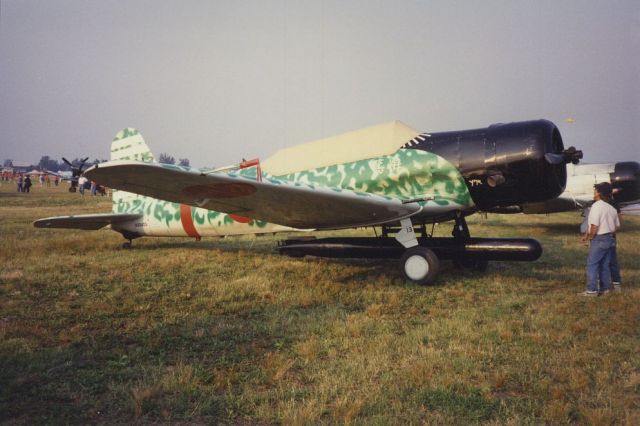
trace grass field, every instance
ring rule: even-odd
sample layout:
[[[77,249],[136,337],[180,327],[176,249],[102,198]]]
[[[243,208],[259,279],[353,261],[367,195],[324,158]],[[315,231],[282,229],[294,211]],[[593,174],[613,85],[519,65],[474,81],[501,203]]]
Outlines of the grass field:
[[[34,186],[32,194],[17,194],[13,185],[0,186],[0,422],[10,424],[72,423],[409,424],[640,424],[640,265],[637,246],[640,236],[640,218],[628,218],[619,237],[619,256],[625,285],[621,294],[585,299],[575,295],[584,288],[586,248],[578,242],[579,213],[544,216],[472,216],[469,224],[473,236],[527,236],[541,240],[545,251],[540,260],[532,263],[491,262],[485,274],[460,271],[445,261],[436,286],[421,287],[404,283],[395,262],[280,258],[274,250],[278,236],[203,240],[152,238],[135,240],[133,250],[121,250],[122,236],[107,230],[93,232],[35,229],[30,223],[38,218],[56,215],[110,211],[110,200]],[[449,234],[450,224],[439,225],[437,235]],[[350,231],[370,235],[371,231]]]

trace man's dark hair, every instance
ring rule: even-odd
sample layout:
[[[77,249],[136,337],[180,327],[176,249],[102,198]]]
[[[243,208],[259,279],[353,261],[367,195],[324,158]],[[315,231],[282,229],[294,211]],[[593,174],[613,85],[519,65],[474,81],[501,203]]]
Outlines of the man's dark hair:
[[[611,198],[613,190],[612,185],[608,182],[600,182],[602,183],[595,184],[594,187],[600,195],[607,198]]]

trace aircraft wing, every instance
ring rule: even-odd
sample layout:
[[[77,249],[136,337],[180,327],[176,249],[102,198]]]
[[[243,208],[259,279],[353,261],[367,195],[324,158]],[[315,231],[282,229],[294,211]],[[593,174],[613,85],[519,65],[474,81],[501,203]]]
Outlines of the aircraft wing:
[[[420,212],[423,208],[417,203],[403,204],[400,199],[341,189],[315,186],[273,179],[266,179],[260,182],[237,174],[218,172],[206,174],[194,170],[171,165],[123,160],[117,160],[92,166],[84,173],[88,178],[112,188],[169,201],[252,218],[300,229],[337,229],[394,222]]]
[[[69,216],[61,216],[39,219],[34,222],[34,226],[40,228],[62,228],[71,229],[94,230],[100,229],[108,225],[129,221],[141,218],[143,214],[108,213],[102,214],[92,214]]]

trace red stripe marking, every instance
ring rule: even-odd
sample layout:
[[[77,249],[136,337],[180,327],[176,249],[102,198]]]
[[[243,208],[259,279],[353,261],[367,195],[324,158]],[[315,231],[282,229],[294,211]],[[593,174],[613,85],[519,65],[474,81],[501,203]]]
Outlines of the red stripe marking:
[[[183,228],[187,235],[195,238],[199,241],[201,238],[194,225],[192,215],[191,208],[192,207],[181,203],[180,208],[180,217]]]
[[[235,221],[241,223],[248,223],[253,219],[246,217],[242,216],[233,214],[227,214]]]

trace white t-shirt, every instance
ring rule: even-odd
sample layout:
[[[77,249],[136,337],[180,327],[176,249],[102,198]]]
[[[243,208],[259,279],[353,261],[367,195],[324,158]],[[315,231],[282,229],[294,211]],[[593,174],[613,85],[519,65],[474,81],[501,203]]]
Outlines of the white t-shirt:
[[[606,202],[602,200],[599,200],[594,203],[591,208],[589,213],[588,220],[589,226],[594,225],[598,226],[597,235],[615,232],[620,226],[618,215],[616,209]]]

